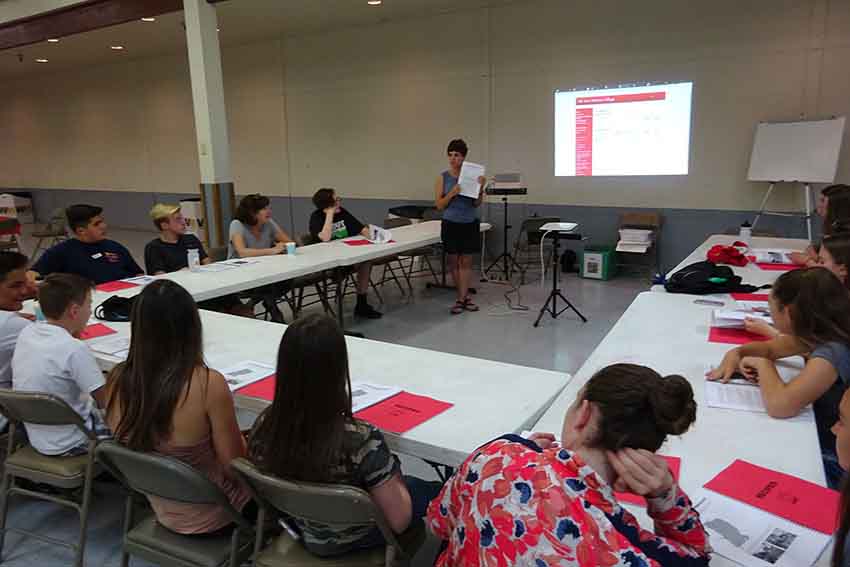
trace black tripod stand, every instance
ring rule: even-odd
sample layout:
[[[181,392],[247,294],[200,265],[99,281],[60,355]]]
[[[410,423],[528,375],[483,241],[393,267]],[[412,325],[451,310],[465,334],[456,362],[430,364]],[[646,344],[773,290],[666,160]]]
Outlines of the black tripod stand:
[[[552,276],[552,289],[547,299],[543,305],[536,320],[533,325],[535,328],[539,326],[540,321],[545,313],[549,313],[553,319],[557,318],[560,314],[570,309],[577,314],[584,324],[588,319],[580,312],[576,308],[562,293],[559,287],[560,257],[559,252],[559,243],[562,238],[566,240],[580,240],[582,235],[574,233],[564,233],[554,232]],[[558,297],[564,302],[565,306],[559,310],[557,305]]]
[[[501,200],[503,204],[503,252],[493,261],[489,267],[484,270],[485,276],[502,261],[503,265],[500,271],[503,273],[505,281],[510,281],[514,269],[524,272],[523,268],[516,260],[509,250],[508,239],[508,232],[511,227],[508,223],[508,196],[502,196]]]

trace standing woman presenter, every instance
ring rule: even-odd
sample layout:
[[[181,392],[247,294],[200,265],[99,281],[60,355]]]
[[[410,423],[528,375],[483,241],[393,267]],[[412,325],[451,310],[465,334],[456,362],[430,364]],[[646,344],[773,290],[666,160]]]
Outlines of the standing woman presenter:
[[[451,313],[456,315],[466,311],[478,311],[479,307],[472,302],[468,294],[471,279],[473,255],[479,252],[480,224],[478,209],[482,202],[486,180],[484,176],[478,177],[479,189],[477,198],[462,195],[458,180],[463,162],[468,154],[468,145],[461,139],[455,139],[448,144],[447,151],[449,166],[435,181],[435,207],[443,212],[441,232],[442,241],[457,291],[456,303],[451,307]]]

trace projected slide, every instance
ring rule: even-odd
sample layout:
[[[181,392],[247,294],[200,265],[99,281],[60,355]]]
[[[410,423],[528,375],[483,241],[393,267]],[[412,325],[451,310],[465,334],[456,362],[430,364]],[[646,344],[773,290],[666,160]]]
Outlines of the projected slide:
[[[692,82],[675,84],[565,92],[555,92],[555,176],[563,176],[683,175],[688,173]]]

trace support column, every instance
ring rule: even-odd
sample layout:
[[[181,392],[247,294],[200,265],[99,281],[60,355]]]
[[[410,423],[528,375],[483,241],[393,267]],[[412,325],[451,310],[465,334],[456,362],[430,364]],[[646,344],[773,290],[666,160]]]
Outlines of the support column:
[[[198,152],[201,178],[200,191],[207,228],[207,243],[209,247],[227,246],[228,240],[228,230],[235,208],[235,196],[230,164],[230,154],[223,86],[220,49],[215,8],[205,0],[183,0]]]

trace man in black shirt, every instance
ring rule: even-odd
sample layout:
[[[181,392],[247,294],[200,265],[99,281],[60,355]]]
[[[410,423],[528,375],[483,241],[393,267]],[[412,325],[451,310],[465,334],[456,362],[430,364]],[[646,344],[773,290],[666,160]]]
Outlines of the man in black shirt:
[[[101,207],[81,204],[69,206],[66,210],[67,221],[74,237],[58,244],[45,251],[29,272],[31,278],[43,277],[55,272],[77,274],[97,284],[138,276],[144,273],[124,246],[106,238],[107,226],[103,216]]]
[[[149,242],[145,248],[145,263],[148,274],[155,275],[182,270],[188,268],[188,250],[197,250],[201,264],[206,265],[211,262],[200,240],[192,234],[186,234],[186,224],[179,205],[157,203],[150,211],[150,216],[154,224],[160,232],[160,236]],[[200,308],[248,317],[254,317],[253,309],[248,305],[243,304],[237,295],[232,294],[200,302]]]
[[[145,266],[148,274],[157,275],[188,268],[188,250],[193,249],[198,251],[201,264],[205,265],[211,262],[200,240],[192,234],[186,234],[186,224],[179,205],[164,204],[158,203],[151,209],[150,214],[154,224],[160,232],[160,236],[149,242],[145,248]]]
[[[333,189],[321,188],[313,195],[313,202],[317,209],[310,215],[309,230],[312,237],[324,242],[359,235],[369,238],[369,227],[363,224],[350,213],[340,205],[340,199]],[[379,318],[383,315],[367,303],[367,292],[370,284],[371,264],[367,262],[357,265],[357,303],[355,309],[355,316],[373,319]]]

